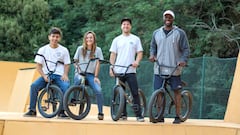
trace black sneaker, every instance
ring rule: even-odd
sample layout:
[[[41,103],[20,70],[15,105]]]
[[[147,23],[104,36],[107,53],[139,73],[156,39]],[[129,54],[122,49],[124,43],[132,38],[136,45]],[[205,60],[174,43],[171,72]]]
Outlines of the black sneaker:
[[[158,119],[158,122],[165,122],[164,117],[162,117]]]
[[[22,116],[26,117],[36,117],[36,111],[30,110]]]
[[[140,122],[144,122],[145,121],[143,116],[139,116],[138,118],[137,116],[137,121]]]
[[[164,117],[162,116],[160,117],[156,120],[157,119],[150,119],[150,122],[154,123],[161,122],[165,122]]]
[[[65,111],[61,111],[58,115],[58,118],[65,119],[71,119],[63,112]]]
[[[175,117],[175,121],[174,119],[173,124],[180,124],[182,122],[179,117]]]
[[[121,118],[123,120],[127,120],[127,115],[121,115],[120,119]]]
[[[98,113],[98,120],[103,120],[104,118],[104,114],[102,113]]]

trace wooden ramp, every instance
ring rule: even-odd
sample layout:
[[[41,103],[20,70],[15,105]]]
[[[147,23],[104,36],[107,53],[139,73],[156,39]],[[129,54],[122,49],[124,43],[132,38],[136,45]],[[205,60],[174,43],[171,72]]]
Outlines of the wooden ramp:
[[[0,112],[0,131],[1,135],[57,135],[128,135],[132,134],[139,135],[240,135],[240,124],[227,123],[222,120],[200,120],[192,119],[188,120],[184,123],[176,125],[177,124],[172,124],[173,119],[165,119],[166,123],[158,123],[156,124],[150,123],[148,118],[145,118],[145,122],[137,122],[135,118],[131,117],[126,121],[120,121],[114,122],[109,116],[105,116],[105,119],[102,121],[97,120],[97,116],[91,115],[87,116],[84,120],[60,119],[54,118],[48,119],[38,116],[36,118],[22,117],[23,113]]]

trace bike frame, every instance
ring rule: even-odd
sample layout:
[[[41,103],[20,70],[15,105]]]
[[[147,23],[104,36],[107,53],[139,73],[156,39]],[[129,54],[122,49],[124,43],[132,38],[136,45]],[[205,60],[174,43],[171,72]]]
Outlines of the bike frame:
[[[48,71],[48,75],[47,73],[48,77],[48,83],[47,83],[46,87],[47,91],[49,87],[53,82],[52,81],[51,75],[54,74],[55,70],[56,72],[57,64],[59,63],[64,65],[64,63],[60,61],[54,62],[46,59],[44,55],[40,54],[37,53],[36,55],[43,57],[45,63]],[[50,70],[47,63],[48,62],[55,64],[55,65],[54,68],[55,66],[54,70]]]
[[[40,54],[36,54],[35,56],[41,56],[44,60],[44,62],[48,71],[47,75],[48,77],[48,81],[45,87],[45,91],[42,91],[39,96],[40,96],[38,100],[39,103],[40,99],[42,102],[42,96],[45,92],[46,90],[47,95],[46,106],[41,106],[42,109],[39,109],[39,112],[45,117],[49,118],[54,117],[57,113],[48,114],[42,113],[49,109],[51,104],[55,104],[55,102],[53,98],[50,96],[53,94],[57,94],[50,91],[50,86],[56,87],[56,88],[58,92],[56,93],[61,95],[59,95],[62,99],[62,92],[59,87],[55,86],[53,86],[53,83],[52,76],[56,70],[57,66],[58,63],[63,64],[65,63],[59,61],[55,62],[51,61],[46,59],[44,55]],[[54,65],[54,69],[52,70],[49,69],[48,62],[53,63]],[[57,111],[60,111],[61,109],[61,102],[60,104],[60,108],[57,109]],[[38,107],[41,107],[39,106],[40,104],[38,103]],[[55,113],[55,110],[54,111]]]
[[[163,77],[163,82],[161,88],[158,90],[161,90],[163,94],[166,93],[167,93],[168,97],[170,98],[170,102],[174,104],[172,105],[176,105],[176,101],[175,100],[170,92],[167,87],[169,84],[168,79],[170,79],[175,71],[178,69],[179,65],[178,65],[174,67],[164,65],[160,65],[158,61],[154,61],[158,64],[159,68],[159,74],[158,74],[162,79]],[[161,67],[170,68],[172,68],[173,69],[171,73],[168,75],[162,75],[161,72]],[[169,115],[171,110],[169,108],[168,113]]]
[[[112,71],[114,75],[116,80],[115,81],[115,86],[119,86],[123,88],[124,86],[124,95],[127,102],[127,103],[132,104],[133,104],[132,101],[131,97],[131,93],[130,91],[128,96],[128,94],[125,90],[131,91],[130,90],[130,89],[127,83],[122,82],[120,79],[120,77],[121,77],[125,76],[128,70],[132,65],[131,63],[130,65],[126,66],[117,65],[113,65],[112,64],[113,68],[111,68]],[[126,68],[125,72],[121,74],[118,74],[114,72],[114,66]]]
[[[75,62],[73,63],[75,63],[77,67],[76,66],[78,74],[82,76],[81,81],[79,85],[80,86],[84,88],[82,93],[82,97],[85,97],[83,95],[85,94],[86,86],[86,78],[87,70],[89,66],[89,65],[92,61],[99,60],[99,58],[94,58],[90,59],[87,63],[83,63],[79,64]],[[83,64],[87,64],[85,71],[82,72],[80,65],[85,65]]]

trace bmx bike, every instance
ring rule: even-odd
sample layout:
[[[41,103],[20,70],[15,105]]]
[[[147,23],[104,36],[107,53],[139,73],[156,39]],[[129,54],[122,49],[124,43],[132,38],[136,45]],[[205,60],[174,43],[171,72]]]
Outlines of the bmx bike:
[[[38,109],[40,114],[44,117],[46,118],[50,118],[54,117],[58,114],[59,114],[62,109],[63,94],[61,90],[58,86],[54,84],[52,76],[56,70],[57,64],[64,64],[63,62],[59,61],[55,62],[48,60],[41,54],[36,54],[36,56],[44,57],[43,58],[45,63],[48,71],[48,81],[46,86],[40,93],[37,101],[38,105]],[[54,69],[52,70],[50,70],[48,63],[54,65]]]
[[[79,120],[83,119],[88,115],[90,111],[91,105],[90,97],[87,90],[88,83],[86,79],[87,72],[88,66],[89,68],[90,63],[97,60],[101,61],[103,61],[98,58],[92,58],[86,63],[80,63],[82,64],[77,63],[75,64],[76,66],[77,72],[81,77],[80,82],[78,85],[74,85],[70,87],[64,95],[63,103],[65,111],[67,112],[68,116],[72,118],[72,119]],[[81,69],[80,65],[86,65],[86,67],[84,71],[82,70]]]
[[[125,102],[129,104],[132,108],[134,110],[141,109],[141,114],[144,118],[144,116],[146,112],[146,99],[142,90],[140,89],[138,89],[138,93],[140,100],[140,106],[136,106],[133,102],[133,97],[130,91],[130,89],[128,85],[120,80],[120,78],[125,76],[130,66],[131,67],[132,65],[131,63],[129,66],[113,65],[111,65],[111,70],[112,70],[115,77],[115,85],[113,89],[113,92],[111,100],[111,107],[110,105],[111,111],[111,116],[112,120],[117,121],[119,120],[122,115],[125,106]],[[119,67],[126,68],[125,73],[122,74],[118,74],[114,72],[114,67]]]
[[[173,74],[177,69],[178,71],[179,66],[173,67],[163,65],[159,65],[158,61],[157,63],[159,66],[159,76],[163,78],[163,81],[162,86],[160,89],[156,90],[153,92],[149,101],[148,110],[150,122],[154,123],[161,122],[165,122],[163,121],[163,117],[165,110],[166,106],[166,102],[167,96],[169,97],[168,109],[168,114],[171,114],[171,109],[172,109],[174,105],[176,110],[176,102],[171,93],[168,89],[169,84],[170,86],[169,80],[170,76],[171,78]],[[186,90],[182,90],[181,93],[181,100],[180,115],[178,116],[182,122],[186,121],[190,115],[192,108],[192,95],[190,91]],[[162,69],[164,68],[173,69],[170,75],[161,75],[161,67]],[[186,86],[186,82],[182,82],[182,87]]]

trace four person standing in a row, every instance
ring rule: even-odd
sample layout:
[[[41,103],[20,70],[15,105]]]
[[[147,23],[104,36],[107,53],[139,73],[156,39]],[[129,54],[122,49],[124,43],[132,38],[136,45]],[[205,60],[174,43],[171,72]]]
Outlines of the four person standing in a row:
[[[132,20],[128,18],[123,18],[121,21],[121,26],[122,34],[113,39],[110,49],[110,63],[113,64],[125,66],[132,65],[124,76],[119,79],[122,81],[127,82],[130,88],[133,99],[134,106],[138,108],[134,111],[138,122],[144,122],[144,116],[141,115],[140,99],[138,93],[138,84],[136,74],[136,70],[143,56],[143,50],[140,38],[137,36],[131,33],[132,24]],[[150,48],[150,55],[149,60],[152,62],[158,61],[158,63],[165,65],[182,67],[186,65],[190,53],[188,41],[186,34],[183,30],[173,25],[175,14],[170,10],[166,10],[163,15],[163,19],[164,25],[153,32]],[[68,50],[59,43],[62,35],[61,30],[57,28],[51,29],[48,37],[50,43],[46,45],[38,50],[38,53],[43,55],[49,59],[63,62],[65,65],[58,66],[55,75],[55,82],[61,89],[64,94],[70,84],[69,81],[68,76],[70,61],[70,56]],[[77,48],[74,57],[74,61],[81,63],[86,63],[92,58],[96,58],[103,59],[102,50],[97,45],[95,32],[89,31],[85,33],[83,40],[83,44]],[[37,70],[41,76],[36,81],[32,83],[30,91],[30,104],[29,111],[23,115],[27,116],[36,117],[36,105],[38,92],[45,87],[47,80],[46,76],[47,72],[43,63],[43,59],[36,55],[35,60],[37,64]],[[100,65],[99,61],[96,61],[91,64],[88,70],[86,78],[88,81],[96,96],[98,107],[98,120],[104,120],[103,107],[103,97],[101,85],[98,76],[100,69]],[[174,92],[176,104],[176,116],[173,123],[180,123],[181,121],[178,116],[180,113],[180,108],[181,96],[180,91],[182,87],[181,78],[181,71],[173,75],[170,79],[171,88]],[[161,87],[163,79],[158,74],[158,65],[154,64],[154,91]],[[126,68],[114,67],[114,71],[117,73],[125,73]],[[79,74],[75,74],[74,80],[74,84],[79,84],[81,77]],[[127,118],[126,103],[121,118],[126,120]],[[63,109],[58,117],[67,117]],[[110,67],[109,75],[113,77],[114,75]],[[164,122],[164,117],[163,115],[160,122]],[[86,67],[81,67],[84,71]],[[170,68],[169,70],[168,75],[170,72]]]

